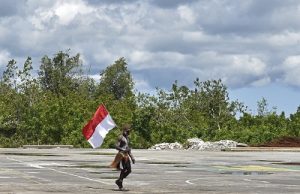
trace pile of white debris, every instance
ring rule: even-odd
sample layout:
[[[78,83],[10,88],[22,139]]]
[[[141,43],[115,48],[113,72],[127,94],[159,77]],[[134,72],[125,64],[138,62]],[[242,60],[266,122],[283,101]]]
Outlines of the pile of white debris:
[[[188,139],[184,146],[181,144],[177,142],[173,143],[165,143],[157,144],[148,149],[153,150],[164,150],[183,149],[191,150],[210,151],[220,151],[224,149],[238,147],[247,147],[247,144],[239,143],[235,141],[229,140],[222,140],[214,142],[208,142],[210,141],[205,142],[201,139],[197,138],[191,138],[193,139]]]

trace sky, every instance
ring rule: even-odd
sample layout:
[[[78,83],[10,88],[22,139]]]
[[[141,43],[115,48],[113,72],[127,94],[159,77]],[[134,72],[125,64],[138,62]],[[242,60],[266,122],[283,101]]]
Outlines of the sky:
[[[121,57],[125,58],[128,64],[128,68],[133,77],[137,91],[148,93],[154,93],[156,87],[169,90],[176,79],[179,85],[183,85],[194,88],[193,82],[198,78],[202,81],[220,78],[227,87],[231,100],[238,100],[248,106],[250,111],[255,115],[257,108],[257,102],[263,98],[267,100],[270,109],[275,106],[278,112],[284,111],[288,115],[296,112],[300,102],[300,0],[294,0],[158,0],[20,0],[0,0],[0,73],[4,70],[8,60],[15,59],[21,68],[27,56],[32,57],[34,68],[38,72],[41,58],[45,55],[53,57],[56,52],[70,50],[71,54],[80,53],[84,69],[88,70],[90,76],[99,80],[101,71]]]

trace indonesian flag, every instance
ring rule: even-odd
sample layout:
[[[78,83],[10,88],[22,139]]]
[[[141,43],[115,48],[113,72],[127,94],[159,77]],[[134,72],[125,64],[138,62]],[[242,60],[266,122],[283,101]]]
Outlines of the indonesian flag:
[[[116,126],[116,125],[108,112],[103,104],[101,104],[98,108],[93,117],[85,126],[82,130],[83,135],[84,135],[87,140],[91,145],[94,148],[100,147],[107,133]]]

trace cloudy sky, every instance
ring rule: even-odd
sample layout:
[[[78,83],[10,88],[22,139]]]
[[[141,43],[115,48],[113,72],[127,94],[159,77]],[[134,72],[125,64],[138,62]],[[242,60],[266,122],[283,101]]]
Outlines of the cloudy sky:
[[[193,86],[193,82],[197,77],[202,81],[210,79],[222,79],[229,89],[230,96],[232,100],[238,99],[243,102],[255,113],[257,101],[263,97],[267,99],[270,108],[276,106],[279,111],[284,111],[288,114],[296,112],[300,102],[300,0],[194,0],[48,0],[0,0],[0,70],[3,71],[9,59],[17,59],[19,66],[23,65],[25,58],[31,56],[37,72],[41,57],[47,55],[51,57],[59,51],[65,51],[70,48],[72,54],[80,53],[85,67],[90,70],[91,76],[98,79],[100,71],[121,57],[125,57],[135,82],[136,90],[143,92],[153,92],[157,87],[169,90],[176,79],[180,85]]]

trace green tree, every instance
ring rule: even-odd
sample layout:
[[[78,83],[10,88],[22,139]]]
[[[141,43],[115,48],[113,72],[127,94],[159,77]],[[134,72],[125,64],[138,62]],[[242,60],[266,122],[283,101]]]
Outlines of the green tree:
[[[80,103],[83,104],[83,99],[89,103],[91,99],[88,90],[93,87],[94,83],[89,81],[89,79],[84,79],[81,75],[81,64],[80,55],[70,56],[68,52],[59,51],[51,60],[48,56],[44,56],[41,61],[40,69],[38,73],[39,75],[38,83],[42,90],[42,94],[39,101],[37,101],[32,111],[33,118],[28,120],[27,122],[34,126],[32,129],[37,128],[41,130],[35,133],[39,135],[34,136],[33,141],[48,144],[53,144],[66,143],[69,141],[73,143],[78,143],[78,141],[74,140],[74,136],[79,138],[78,133],[72,132],[75,130],[81,131],[75,127],[83,123],[83,117],[79,117],[79,114],[82,114],[81,109],[75,109],[71,107],[79,107]],[[67,134],[73,134],[70,136]]]
[[[4,70],[1,82],[0,89],[1,90],[0,97],[0,131],[3,138],[2,141],[4,142],[2,145],[6,146],[11,143],[11,139],[13,139],[16,133],[20,126],[20,118],[21,120],[19,103],[18,99],[19,99],[17,87],[17,73],[18,71],[17,62],[13,59],[8,62],[8,63],[5,70]]]
[[[81,71],[80,69],[81,63],[80,59],[80,55],[78,54],[72,57],[70,57],[69,53],[60,51],[56,54],[52,60],[48,56],[44,56],[41,61],[40,71],[38,72],[39,76],[39,81],[43,90],[52,92],[58,96],[61,95],[66,96],[68,91],[76,90],[78,85],[76,81],[75,75],[76,75]]]
[[[221,131],[221,129],[225,129],[228,122],[233,118],[236,113],[236,103],[231,103],[229,100],[227,88],[220,79],[218,80],[209,80],[202,82],[199,81],[199,79],[196,79],[195,84],[196,88],[193,96],[194,100],[194,106],[197,110],[203,114],[208,123],[208,128],[206,132],[209,137],[214,137],[218,131]]]
[[[157,89],[157,94],[153,96],[142,94],[139,95],[137,99],[139,100],[135,115],[135,122],[140,133],[143,141],[149,142],[153,144],[163,142],[172,142],[176,141],[181,143],[185,142],[187,138],[196,137],[201,137],[201,130],[205,124],[204,125],[203,118],[200,114],[196,114],[190,115],[193,113],[192,104],[189,100],[190,100],[191,91],[185,86],[179,86],[177,81],[175,81],[170,91],[166,91],[162,89]],[[143,144],[147,146],[147,143]]]
[[[293,136],[299,137],[300,135],[300,105],[297,109],[296,113],[290,115],[290,119],[289,119],[290,121],[288,126],[288,130],[290,135]]]
[[[6,69],[3,73],[3,83],[12,88],[15,89],[17,88],[17,74],[18,68],[16,64],[17,62],[13,59],[9,61],[6,67]]]
[[[134,112],[133,117],[133,123],[134,129],[139,137],[139,142],[136,142],[136,147],[141,148],[146,148],[151,146],[152,144],[151,134],[154,128],[154,127],[153,123],[156,110],[156,109],[154,105],[156,98],[148,94],[138,93],[138,94],[136,98],[137,103],[137,107]]]
[[[127,64],[124,58],[120,58],[113,64],[109,66],[104,70],[100,73],[101,78],[100,79],[100,83],[97,90],[97,95],[110,94],[112,94],[116,100],[121,100],[126,98],[130,98],[134,96],[133,89],[134,85],[131,74],[130,73],[127,68]]]

